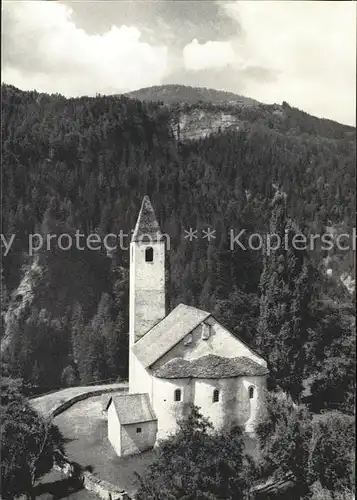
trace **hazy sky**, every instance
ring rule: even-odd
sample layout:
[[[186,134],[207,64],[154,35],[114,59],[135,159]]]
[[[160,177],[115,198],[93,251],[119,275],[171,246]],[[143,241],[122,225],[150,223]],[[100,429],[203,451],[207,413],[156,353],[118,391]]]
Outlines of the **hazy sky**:
[[[2,81],[22,88],[73,96],[123,92],[153,85],[173,83],[210,87],[235,92],[268,103],[285,101],[312,114],[355,125],[356,88],[356,3],[348,0],[332,2],[316,1],[179,1],[171,0],[151,1],[96,0],[58,1],[35,0],[27,1],[3,0],[2,5]]]

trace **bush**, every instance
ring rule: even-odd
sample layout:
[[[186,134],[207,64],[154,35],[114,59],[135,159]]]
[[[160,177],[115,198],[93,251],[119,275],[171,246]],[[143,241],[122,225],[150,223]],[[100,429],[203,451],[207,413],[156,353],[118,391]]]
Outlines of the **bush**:
[[[246,500],[250,499],[251,474],[250,461],[243,453],[244,446],[241,428],[235,428],[228,432],[213,432],[210,422],[201,415],[196,407],[192,407],[188,418],[180,423],[180,428],[177,434],[160,443],[157,457],[145,477],[139,479],[139,488],[135,498],[139,500],[184,499],[200,500],[215,499],[235,500],[237,499]]]
[[[55,449],[62,451],[63,438],[57,427],[37,414],[18,390],[19,385],[10,379],[2,379],[1,384],[1,401],[0,416],[1,438],[1,495],[4,500],[10,500],[19,495],[25,493],[33,496],[33,487],[36,480],[50,470],[53,465],[53,454]]]
[[[276,479],[282,479],[288,475],[292,475],[298,493],[302,496],[306,494],[308,490],[308,471],[309,449],[311,437],[311,415],[304,406],[293,403],[292,399],[281,391],[280,393],[268,393],[266,398],[267,404],[267,417],[266,421],[258,426],[257,431],[261,449],[260,469],[260,473],[263,477],[267,477],[271,476]]]
[[[354,485],[355,455],[355,435],[354,418],[340,413],[335,412],[324,415],[315,422],[313,426],[313,436],[311,446],[309,469],[309,474],[312,482],[318,481],[324,489],[341,494],[347,490],[352,490]]]

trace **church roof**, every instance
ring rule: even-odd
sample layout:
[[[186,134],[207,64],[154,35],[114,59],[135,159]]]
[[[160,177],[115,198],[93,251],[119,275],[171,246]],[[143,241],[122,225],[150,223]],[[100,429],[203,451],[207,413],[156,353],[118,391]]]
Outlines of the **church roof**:
[[[160,241],[162,238],[162,234],[158,223],[156,217],[155,212],[147,195],[143,199],[141,207],[135,228],[132,237],[131,241],[145,241],[144,235],[151,241]]]
[[[139,340],[132,346],[132,350],[141,363],[147,368],[160,358],[191,332],[203,321],[209,317],[210,313],[201,310],[191,306],[180,304],[167,316],[150,330]]]
[[[112,396],[107,403],[107,410],[110,403],[113,402],[120,424],[124,425],[129,424],[139,423],[156,420],[158,420],[151,406],[148,394],[144,393],[140,394],[124,394]]]
[[[235,377],[242,376],[262,376],[268,374],[268,369],[252,360],[246,357],[226,358],[210,354],[194,360],[185,360],[182,358],[175,358],[167,362],[161,367],[153,371],[153,375],[159,378],[203,378],[214,379]]]

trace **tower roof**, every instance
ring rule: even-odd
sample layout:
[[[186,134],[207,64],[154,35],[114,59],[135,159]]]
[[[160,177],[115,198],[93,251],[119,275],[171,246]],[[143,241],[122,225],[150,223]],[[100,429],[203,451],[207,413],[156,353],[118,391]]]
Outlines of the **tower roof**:
[[[156,218],[155,213],[148,196],[144,196],[139,214],[131,241],[145,241],[145,236],[151,240],[149,241],[160,241],[162,238],[162,234],[158,223]]]

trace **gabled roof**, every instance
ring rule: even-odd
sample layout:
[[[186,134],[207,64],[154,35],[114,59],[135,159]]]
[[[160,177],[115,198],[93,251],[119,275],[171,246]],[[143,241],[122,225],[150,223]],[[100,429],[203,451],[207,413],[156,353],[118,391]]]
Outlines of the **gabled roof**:
[[[107,403],[107,410],[111,402],[114,404],[120,424],[124,425],[129,424],[139,423],[156,420],[158,420],[151,406],[149,397],[147,393],[140,394],[124,394],[112,396]]]
[[[203,378],[216,379],[243,376],[263,376],[269,373],[267,368],[246,357],[227,358],[210,354],[194,360],[185,360],[182,358],[175,358],[170,360],[161,367],[153,371],[153,375],[159,378]]]
[[[201,310],[191,306],[180,304],[167,316],[150,330],[139,340],[132,346],[132,350],[141,363],[147,368],[160,358],[171,349],[187,335],[195,329],[199,324],[210,316],[210,313]]]
[[[132,237],[131,241],[141,241],[150,240],[151,242],[156,241],[160,241],[162,238],[162,234],[158,223],[156,218],[155,213],[148,196],[144,196],[141,207],[135,228]],[[146,239],[143,237],[146,236]]]

